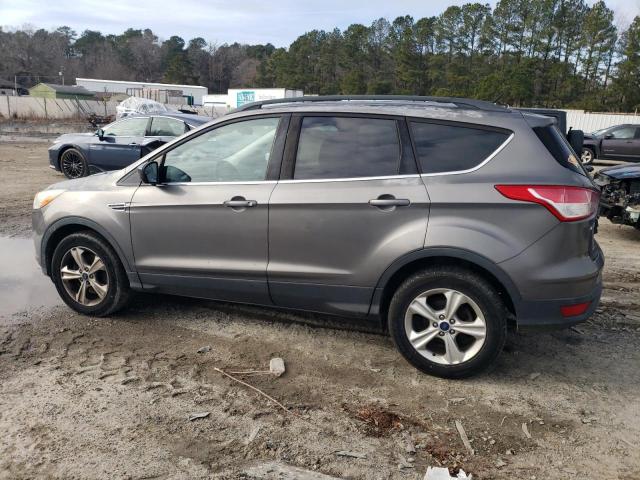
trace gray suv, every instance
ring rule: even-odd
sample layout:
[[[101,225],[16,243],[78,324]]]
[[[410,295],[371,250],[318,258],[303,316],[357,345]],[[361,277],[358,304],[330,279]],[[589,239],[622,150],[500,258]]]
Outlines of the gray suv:
[[[73,309],[86,315],[107,316],[124,307],[132,290],[196,297],[369,318],[387,328],[402,356],[425,373],[450,378],[467,377],[491,365],[503,347],[510,322],[519,329],[566,327],[586,320],[596,308],[601,292],[602,253],[593,236],[599,193],[571,147],[549,117],[515,111],[486,102],[451,98],[411,97],[306,97],[253,103],[166,144],[126,169],[58,183],[35,195],[33,225],[37,257],[45,274],[51,277],[61,297]]]

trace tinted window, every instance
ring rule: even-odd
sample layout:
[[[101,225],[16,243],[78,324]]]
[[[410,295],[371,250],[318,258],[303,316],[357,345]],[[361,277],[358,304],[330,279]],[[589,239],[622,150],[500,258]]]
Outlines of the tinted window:
[[[164,180],[168,182],[218,182],[241,181],[260,181],[265,179],[268,162],[280,118],[261,118],[228,124],[194,137],[167,152],[164,160],[165,175]]]
[[[470,169],[479,165],[507,140],[509,134],[496,131],[458,126],[419,122],[411,122],[412,134],[422,173],[434,173],[458,171]]]
[[[154,117],[152,120],[149,136],[181,136],[185,131],[185,123],[179,120],[166,117]]]
[[[294,174],[294,179],[324,179],[398,175],[400,151],[396,120],[337,117],[305,117],[302,122]]]
[[[130,118],[128,119],[124,119],[114,123],[104,128],[105,135],[112,136],[144,136],[145,134],[148,118]]]
[[[560,164],[577,172],[586,175],[581,163],[565,137],[554,124],[546,127],[537,127],[533,129],[536,134],[549,152],[556,160]]]

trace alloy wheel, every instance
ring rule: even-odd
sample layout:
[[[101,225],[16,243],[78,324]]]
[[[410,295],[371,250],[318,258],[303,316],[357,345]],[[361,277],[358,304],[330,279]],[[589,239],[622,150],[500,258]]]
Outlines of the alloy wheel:
[[[82,157],[77,153],[73,151],[68,151],[63,154],[61,161],[61,168],[64,174],[69,178],[78,178],[84,176],[84,161]]]
[[[594,158],[593,152],[589,149],[586,148],[582,150],[581,158],[581,162],[584,164],[590,164],[593,160],[593,156]]]
[[[66,292],[78,303],[84,306],[93,306],[98,304],[104,300],[109,290],[109,277],[103,260],[91,249],[84,247],[73,247],[64,254],[60,266],[60,275]]]
[[[411,301],[406,311],[404,320],[406,337],[418,353],[431,362],[443,365],[453,365],[463,363],[476,356],[484,344],[487,333],[487,326],[483,313],[477,304],[466,295],[456,290],[443,288],[429,290],[419,295]]]

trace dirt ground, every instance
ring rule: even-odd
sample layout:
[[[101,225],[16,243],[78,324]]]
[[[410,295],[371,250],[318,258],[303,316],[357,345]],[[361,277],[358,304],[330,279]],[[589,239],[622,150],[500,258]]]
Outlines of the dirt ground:
[[[187,299],[139,296],[129,309],[107,320],[79,316],[64,306],[38,307],[15,313],[0,323],[0,478],[117,478],[140,479],[208,478],[221,479],[254,478],[246,469],[262,462],[276,461],[337,477],[353,479],[422,479],[428,466],[461,467],[478,479],[640,479],[640,232],[628,227],[615,226],[603,220],[597,237],[606,254],[605,290],[601,306],[591,321],[571,330],[542,334],[513,335],[492,372],[466,381],[447,381],[422,375],[403,361],[387,337],[355,321]],[[62,178],[47,167],[45,144],[0,144],[0,236],[28,236],[32,197],[37,190]],[[224,377],[216,368],[230,372],[267,369],[273,356],[283,357],[288,371],[280,378],[264,375],[237,375],[288,407],[287,412],[249,388]],[[474,455],[465,448],[454,422],[459,421],[469,437]],[[208,416],[190,421],[191,414],[209,412]],[[339,451],[349,452],[355,456],[338,456]]]

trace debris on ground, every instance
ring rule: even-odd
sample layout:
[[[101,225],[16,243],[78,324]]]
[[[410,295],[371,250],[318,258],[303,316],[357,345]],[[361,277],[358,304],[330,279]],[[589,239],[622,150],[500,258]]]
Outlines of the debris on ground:
[[[211,348],[212,347],[208,345],[202,347],[197,350],[197,353],[202,354],[210,352]]]
[[[195,420],[209,417],[210,413],[211,412],[199,412],[197,413],[192,413],[189,417],[189,421],[193,421]]]
[[[530,380],[534,380],[538,378],[541,374],[540,372],[535,372],[531,374],[530,373],[529,378]]]
[[[354,414],[355,418],[363,421],[366,425],[365,431],[368,435],[377,437],[386,436],[395,430],[403,430],[403,425],[399,416],[393,413],[376,406],[365,406],[357,409]]]
[[[474,455],[474,450],[464,429],[460,421],[456,420],[455,423],[456,428],[466,449],[470,452],[471,455]]]
[[[528,439],[531,439],[532,437],[528,429],[528,427],[526,423],[522,423],[522,430],[525,435]]]
[[[467,475],[464,470],[460,469],[457,475],[453,477],[450,474],[448,468],[438,467],[428,467],[427,471],[423,479],[424,480],[472,480],[472,474]]]
[[[251,467],[243,471],[243,477],[252,480],[269,480],[273,479],[284,480],[340,480],[336,477],[333,477],[325,474],[287,465],[280,462],[275,461],[265,463]]]
[[[345,457],[361,459],[365,459],[367,458],[366,454],[358,452],[348,451],[337,451],[336,450],[335,455]]]
[[[285,367],[284,360],[281,358],[277,357],[270,359],[269,369],[272,374],[278,377],[285,373]]]
[[[501,468],[507,465],[507,463],[503,460],[504,459],[498,458],[495,463],[495,464],[497,468]]]

